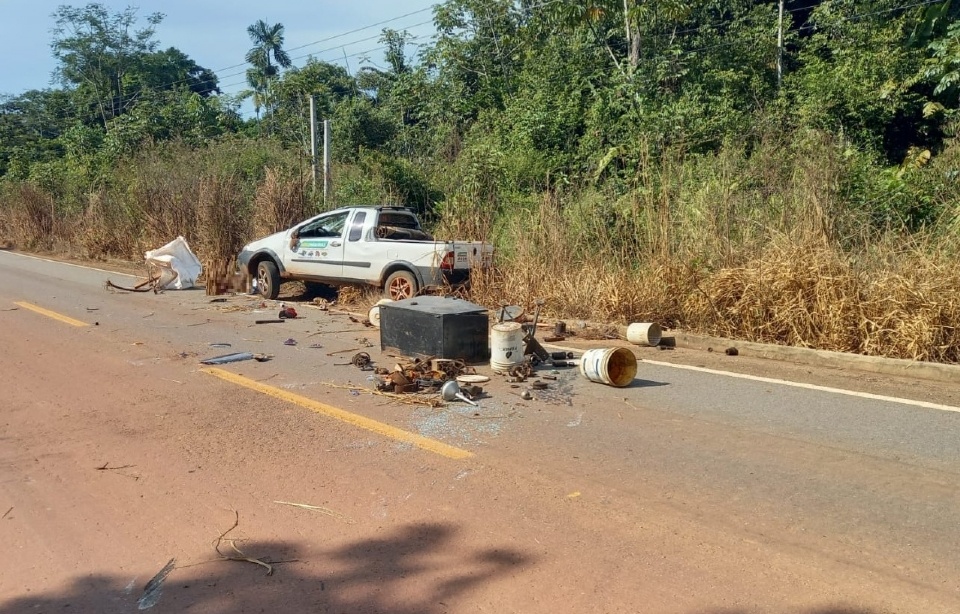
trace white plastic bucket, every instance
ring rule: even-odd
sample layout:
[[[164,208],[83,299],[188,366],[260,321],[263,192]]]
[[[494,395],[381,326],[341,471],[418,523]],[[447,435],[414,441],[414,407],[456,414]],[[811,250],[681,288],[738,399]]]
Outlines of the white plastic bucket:
[[[368,319],[373,326],[380,329],[380,306],[384,304],[393,302],[392,299],[381,299],[369,310],[368,315]]]
[[[637,372],[637,359],[630,349],[623,347],[596,349],[587,350],[582,356],[580,363],[580,371],[586,378],[593,382],[601,383],[617,387],[625,387],[632,382]]]
[[[662,334],[661,327],[656,323],[631,323],[627,329],[627,340],[633,343],[640,345],[656,346],[660,343]]]
[[[516,322],[506,322],[493,325],[490,336],[491,355],[490,364],[494,372],[505,372],[514,366],[524,363],[524,332],[520,323]]]

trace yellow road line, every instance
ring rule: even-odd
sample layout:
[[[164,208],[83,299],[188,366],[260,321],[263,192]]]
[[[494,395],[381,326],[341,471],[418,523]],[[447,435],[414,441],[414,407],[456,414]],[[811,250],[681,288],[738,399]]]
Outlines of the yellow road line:
[[[18,301],[14,303],[19,306],[43,315],[77,327],[84,327],[89,326],[89,324],[69,317],[24,301]]]
[[[224,380],[303,407],[322,415],[330,417],[401,442],[409,443],[419,448],[453,459],[463,459],[472,457],[473,453],[378,421],[277,388],[253,380],[219,368],[209,367],[200,370]]]

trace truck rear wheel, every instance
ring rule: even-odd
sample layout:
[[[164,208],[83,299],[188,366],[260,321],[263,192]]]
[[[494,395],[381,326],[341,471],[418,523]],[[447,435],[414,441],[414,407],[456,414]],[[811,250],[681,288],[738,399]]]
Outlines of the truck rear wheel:
[[[272,300],[278,298],[281,281],[278,268],[275,263],[269,260],[264,260],[259,263],[257,267],[257,290],[262,297]]]
[[[401,300],[411,298],[415,296],[419,290],[417,281],[413,274],[406,270],[400,270],[391,274],[387,279],[384,286],[384,296],[393,300]]]

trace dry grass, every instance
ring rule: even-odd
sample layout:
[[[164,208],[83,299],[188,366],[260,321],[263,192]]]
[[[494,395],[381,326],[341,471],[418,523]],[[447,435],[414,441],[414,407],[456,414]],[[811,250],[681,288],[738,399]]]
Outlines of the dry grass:
[[[496,268],[474,276],[471,299],[491,307],[519,303],[531,313],[535,299],[545,299],[544,315],[604,322],[654,321],[665,327],[753,341],[916,360],[960,363],[960,267],[949,239],[891,233],[858,252],[842,251],[831,238],[822,206],[810,206],[788,234],[769,229],[766,235],[725,245],[722,253],[712,251],[701,257],[682,243],[664,251],[668,233],[647,226],[645,240],[638,244],[626,236],[597,237],[570,223],[556,203],[547,198],[537,210],[515,218],[504,230],[507,248],[498,254]]]
[[[865,354],[939,362],[960,362],[960,272],[938,252],[934,244],[899,253],[895,267],[877,266],[864,258],[856,259],[819,244],[794,243],[785,239],[742,267],[726,269],[705,280],[684,304],[691,329],[744,339]]]
[[[203,177],[200,183],[199,200],[197,208],[197,224],[199,239],[195,248],[205,270],[219,270],[223,268],[223,263],[232,260],[248,239],[247,209],[238,181],[233,177]]]
[[[253,225],[252,234],[257,237],[269,235],[289,227],[307,217],[308,209],[304,188],[306,182],[303,177],[285,177],[282,172],[276,169],[268,168],[263,182],[257,186],[254,198]]]
[[[9,192],[4,194],[3,226],[5,239],[25,249],[49,249],[54,241],[54,233],[58,226],[54,200],[50,194],[29,183],[22,183],[13,187]]]

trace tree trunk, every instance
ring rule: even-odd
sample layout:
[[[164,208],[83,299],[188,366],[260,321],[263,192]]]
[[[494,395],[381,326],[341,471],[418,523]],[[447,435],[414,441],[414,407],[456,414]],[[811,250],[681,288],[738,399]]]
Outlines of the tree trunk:
[[[631,24],[631,19],[629,13],[629,0],[623,0],[624,14],[624,23],[626,39],[629,49],[629,66],[631,74],[638,65],[640,49],[640,38],[639,27]]]

